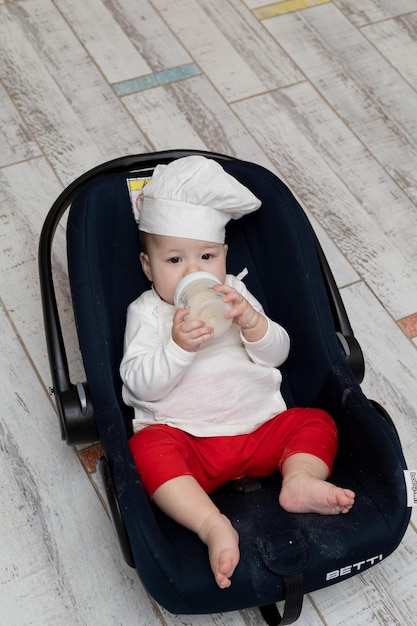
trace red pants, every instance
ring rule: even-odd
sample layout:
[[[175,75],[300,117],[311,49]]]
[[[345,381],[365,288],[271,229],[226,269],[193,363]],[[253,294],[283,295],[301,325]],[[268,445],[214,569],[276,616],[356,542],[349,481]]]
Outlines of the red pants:
[[[267,422],[251,433],[242,435],[214,437],[195,437],[181,430],[162,424],[151,425],[136,433],[128,442],[142,482],[147,492],[151,497],[158,487],[170,479],[184,475],[192,475],[207,493],[211,493],[227,481],[245,476],[253,478],[270,475],[281,469],[283,463],[290,456],[297,453],[308,453],[318,457],[325,462],[331,471],[337,448],[337,431],[334,421],[328,413],[319,409],[294,408],[285,411]]]

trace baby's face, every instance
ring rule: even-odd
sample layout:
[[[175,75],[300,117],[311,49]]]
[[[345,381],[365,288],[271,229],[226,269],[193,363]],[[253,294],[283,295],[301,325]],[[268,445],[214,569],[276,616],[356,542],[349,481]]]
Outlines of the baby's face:
[[[147,253],[141,253],[140,258],[144,272],[148,279],[152,281],[157,292],[161,298],[170,304],[174,304],[174,292],[178,283],[184,276],[197,271],[205,271],[214,274],[223,284],[226,277],[226,265],[227,245],[197,240],[157,235],[150,235],[148,239],[148,248]]]

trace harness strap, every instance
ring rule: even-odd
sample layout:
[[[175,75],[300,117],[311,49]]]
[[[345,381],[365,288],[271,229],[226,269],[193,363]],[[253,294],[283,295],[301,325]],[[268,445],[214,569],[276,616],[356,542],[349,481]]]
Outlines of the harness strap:
[[[304,595],[303,576],[302,572],[284,577],[285,595],[285,603],[283,615],[281,617],[276,604],[265,605],[260,607],[260,611],[265,621],[268,626],[282,626],[293,623],[298,620],[302,609]]]

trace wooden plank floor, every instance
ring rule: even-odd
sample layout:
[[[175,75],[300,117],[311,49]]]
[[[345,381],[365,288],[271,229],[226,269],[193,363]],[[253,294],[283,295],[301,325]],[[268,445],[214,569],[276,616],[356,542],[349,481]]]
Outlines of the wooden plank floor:
[[[143,588],[135,572],[124,564],[94,474],[97,447],[74,451],[61,442],[53,404],[48,392],[50,377],[45,348],[37,272],[37,243],[46,212],[62,189],[90,167],[119,156],[169,148],[209,149],[259,163],[278,173],[294,191],[310,217],[335,274],[354,329],[366,356],[365,392],[385,406],[396,423],[409,467],[417,468],[417,70],[417,0],[290,0],[269,3],[257,0],[29,0],[0,0],[0,356],[2,415],[0,423],[0,623],[10,626],[42,625],[131,626],[262,626],[257,610],[206,616],[175,616],[156,605]],[[417,607],[416,512],[398,551],[372,569],[338,585],[307,595],[299,626],[385,625],[413,626]],[[65,324],[71,370],[77,379],[82,375],[66,277],[64,228],[59,227],[54,248],[59,304]]]

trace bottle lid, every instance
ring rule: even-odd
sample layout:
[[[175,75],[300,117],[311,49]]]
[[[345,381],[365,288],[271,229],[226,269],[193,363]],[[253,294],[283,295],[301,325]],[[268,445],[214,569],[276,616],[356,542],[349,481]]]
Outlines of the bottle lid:
[[[213,274],[206,272],[201,271],[199,272],[193,272],[184,277],[178,284],[175,290],[174,295],[174,303],[178,308],[181,293],[189,284],[194,282],[203,280],[216,283],[214,284],[222,284],[219,278]]]

